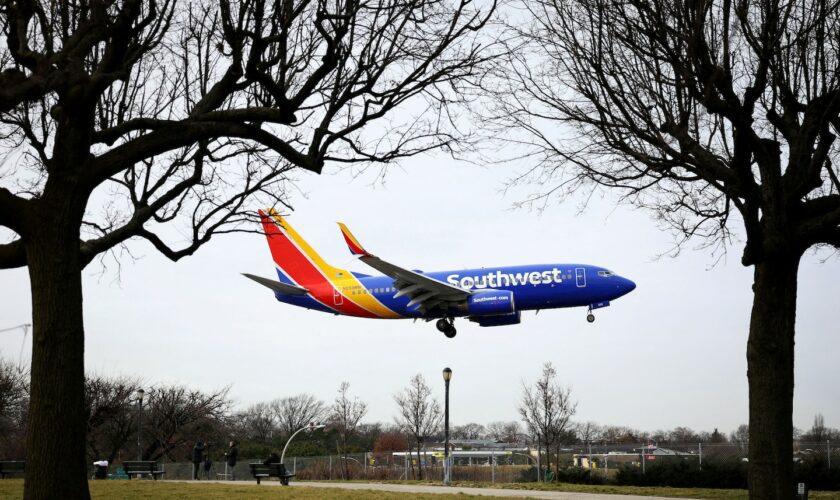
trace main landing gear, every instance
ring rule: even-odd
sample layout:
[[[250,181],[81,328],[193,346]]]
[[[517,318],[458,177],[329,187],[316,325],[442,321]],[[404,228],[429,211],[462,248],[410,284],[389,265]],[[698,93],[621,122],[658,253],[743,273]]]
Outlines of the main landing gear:
[[[454,338],[457,332],[454,326],[454,320],[451,318],[442,318],[437,321],[436,324],[437,329],[443,333],[448,338]]]

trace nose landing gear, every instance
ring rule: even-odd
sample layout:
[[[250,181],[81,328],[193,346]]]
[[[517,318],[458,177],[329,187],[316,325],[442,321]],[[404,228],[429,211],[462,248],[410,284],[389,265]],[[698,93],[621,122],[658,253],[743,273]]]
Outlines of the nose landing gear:
[[[592,308],[590,307],[588,311],[588,313],[586,317],[587,322],[592,323],[595,321],[595,317],[593,313],[592,315]]]
[[[437,329],[443,333],[448,338],[454,338],[457,332],[454,326],[454,322],[453,318],[442,318],[437,321],[436,324]]]

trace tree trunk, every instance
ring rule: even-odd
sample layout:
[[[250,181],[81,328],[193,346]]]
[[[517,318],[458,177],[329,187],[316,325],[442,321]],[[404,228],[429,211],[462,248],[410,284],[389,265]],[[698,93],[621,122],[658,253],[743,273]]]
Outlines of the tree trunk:
[[[33,339],[31,370],[31,388],[24,495],[26,499],[71,498],[88,499],[86,444],[86,425],[84,409],[84,350],[83,305],[81,274],[82,267],[79,255],[79,232],[81,212],[62,208],[42,210],[42,216],[27,237],[26,248],[32,295]]]
[[[755,265],[753,290],[754,294],[747,353],[749,390],[749,472],[750,500],[788,499],[794,497],[793,470],[793,426],[792,421],[794,378],[794,342],[798,267],[800,255],[767,259]]]
[[[423,479],[423,465],[421,459],[421,449],[422,445],[420,440],[418,438],[417,443],[417,455],[418,459],[417,463],[418,469],[418,479],[421,480]]]

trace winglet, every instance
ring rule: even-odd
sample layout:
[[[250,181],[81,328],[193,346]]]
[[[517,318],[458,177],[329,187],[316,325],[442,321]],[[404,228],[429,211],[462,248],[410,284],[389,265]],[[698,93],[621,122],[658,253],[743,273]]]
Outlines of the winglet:
[[[343,236],[349,248],[350,252],[354,255],[361,255],[365,256],[370,255],[362,246],[346,226],[344,223],[338,222]]]

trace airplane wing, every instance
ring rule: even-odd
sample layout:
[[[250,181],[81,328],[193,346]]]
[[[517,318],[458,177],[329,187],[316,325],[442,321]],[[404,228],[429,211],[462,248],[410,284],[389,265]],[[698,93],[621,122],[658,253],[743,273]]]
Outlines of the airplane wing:
[[[246,273],[242,273],[242,275],[266,287],[278,292],[291,295],[304,295],[308,293],[306,289],[292,285],[283,283],[265,278]]]
[[[405,296],[410,297],[409,307],[416,305],[420,310],[425,312],[449,303],[462,301],[471,295],[471,292],[447,283],[395,265],[385,261],[367,252],[344,224],[339,222],[342,233],[352,254],[357,255],[365,263],[371,267],[394,279],[394,287],[398,290],[394,298]]]

